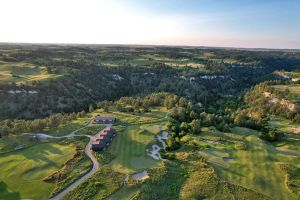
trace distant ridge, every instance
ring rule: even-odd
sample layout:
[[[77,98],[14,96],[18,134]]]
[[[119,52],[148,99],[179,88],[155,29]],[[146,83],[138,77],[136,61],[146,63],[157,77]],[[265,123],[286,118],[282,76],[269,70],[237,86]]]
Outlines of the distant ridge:
[[[227,47],[207,46],[202,46],[182,45],[157,45],[137,44],[98,44],[70,43],[32,43],[12,42],[0,42],[0,45],[12,45],[33,46],[78,46],[105,47],[126,47],[147,48],[159,47],[166,48],[174,48],[195,49],[216,49],[229,50],[250,51],[269,51],[296,52],[300,52],[300,48],[298,49],[291,49],[287,48],[283,49],[277,48],[257,48]]]

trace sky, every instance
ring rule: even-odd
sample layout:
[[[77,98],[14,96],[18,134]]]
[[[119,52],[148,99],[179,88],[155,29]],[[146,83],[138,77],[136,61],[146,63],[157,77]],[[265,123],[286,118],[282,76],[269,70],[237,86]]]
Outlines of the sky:
[[[0,0],[0,42],[45,43],[115,44],[173,45],[232,47],[259,48],[289,48],[300,49],[300,0]]]

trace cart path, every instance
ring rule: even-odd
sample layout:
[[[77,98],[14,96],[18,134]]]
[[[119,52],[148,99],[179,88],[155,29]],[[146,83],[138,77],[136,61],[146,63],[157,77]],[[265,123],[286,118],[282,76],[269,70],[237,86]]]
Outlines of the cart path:
[[[78,136],[85,136],[91,138],[85,148],[85,154],[89,157],[92,162],[93,166],[91,170],[86,174],[77,180],[69,186],[59,193],[49,200],[59,200],[61,199],[68,193],[79,185],[84,181],[90,177],[99,169],[100,165],[96,158],[95,158],[91,149],[92,144],[94,139],[98,137],[103,130],[99,132],[94,136],[82,135],[75,135],[74,132],[71,133],[65,136],[60,137],[56,137],[56,138],[60,138]],[[54,137],[44,134],[43,135],[43,136],[52,138]],[[105,127],[111,127],[111,124],[110,124]]]

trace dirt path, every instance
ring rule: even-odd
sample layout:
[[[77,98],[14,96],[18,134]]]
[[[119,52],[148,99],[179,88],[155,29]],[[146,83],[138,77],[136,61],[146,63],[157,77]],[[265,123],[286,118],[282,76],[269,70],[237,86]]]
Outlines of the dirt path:
[[[89,142],[88,143],[85,148],[85,154],[89,157],[92,162],[93,166],[91,170],[86,174],[62,191],[58,194],[49,200],[59,200],[63,198],[66,194],[75,188],[84,181],[90,177],[99,169],[100,165],[96,158],[95,158],[91,149],[92,144],[94,139],[99,136],[102,131],[98,132],[95,136],[83,135],[75,135],[76,132],[86,127],[88,126],[86,126],[76,130],[65,136],[59,137],[54,137],[49,135],[43,134],[42,135],[43,137],[54,138],[62,138],[80,136],[85,136],[90,138]],[[105,127],[111,127],[111,124],[110,124]]]

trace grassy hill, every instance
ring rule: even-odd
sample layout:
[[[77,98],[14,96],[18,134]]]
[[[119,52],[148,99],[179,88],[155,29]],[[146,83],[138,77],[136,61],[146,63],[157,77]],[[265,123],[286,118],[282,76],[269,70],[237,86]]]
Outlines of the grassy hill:
[[[1,181],[0,186],[0,197],[9,200],[20,199],[48,199],[52,189],[54,188],[54,184],[43,181],[43,179],[60,168],[66,161],[72,158],[76,151],[74,145],[62,145],[55,143],[47,143],[43,144],[39,144],[29,148],[15,152],[3,154],[0,155],[0,177]]]
[[[0,62],[0,84],[9,84],[13,83],[20,84],[30,83],[34,81],[46,81],[50,79],[54,79],[59,78],[64,76],[64,72],[58,73],[50,73],[47,71],[47,67],[43,66],[37,66],[30,63],[22,62],[14,62],[16,63],[8,62]]]

